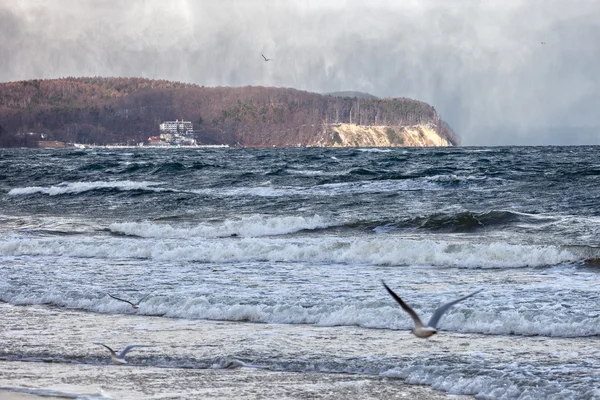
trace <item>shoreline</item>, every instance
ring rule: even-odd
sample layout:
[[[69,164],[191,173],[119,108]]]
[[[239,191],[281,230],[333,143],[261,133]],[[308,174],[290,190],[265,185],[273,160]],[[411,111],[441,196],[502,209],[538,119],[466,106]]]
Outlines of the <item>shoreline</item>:
[[[48,396],[42,396],[26,392],[16,391],[0,388],[0,400],[36,400],[52,398]],[[59,397],[53,397],[56,398],[61,398]]]
[[[418,400],[471,399],[471,396],[452,396],[426,386],[406,384],[401,380],[375,376],[332,373],[304,373],[264,370],[252,368],[220,369],[203,369],[136,367],[105,365],[8,361],[0,361],[0,400],[23,400],[73,398],[88,396],[85,398],[136,400],[146,399],[183,398],[219,399],[228,398],[265,399],[321,399],[340,398],[353,399],[378,398],[406,398]],[[7,370],[11,378],[11,383],[6,382]],[[31,379],[37,375],[40,379]]]
[[[97,399],[106,392],[110,398],[129,399],[198,398],[294,399],[315,398],[344,398],[348,400],[361,400],[366,398],[469,399],[478,391],[467,390],[453,391],[448,385],[458,385],[464,371],[438,375],[441,380],[436,382],[435,374],[427,377],[428,366],[414,365],[415,360],[426,359],[433,368],[439,359],[484,357],[495,363],[511,362],[516,354],[527,354],[532,363],[557,363],[557,353],[562,363],[571,364],[581,357],[590,357],[596,352],[598,340],[591,338],[518,337],[446,332],[433,340],[416,339],[409,332],[351,327],[323,327],[308,325],[262,324],[244,322],[179,319],[130,314],[107,314],[38,305],[18,306],[0,302],[0,313],[5,319],[0,331],[0,388],[13,387],[55,391],[68,394],[93,394]],[[145,345],[134,350],[127,356],[128,365],[116,366],[110,362],[107,350],[99,346],[99,341],[119,350],[129,344]],[[377,362],[385,359],[398,361],[381,369]]]
[[[304,361],[304,339],[308,347],[350,356],[358,350],[347,338],[361,338],[370,331],[359,328],[335,328],[175,319],[127,314],[105,314],[37,305],[21,307],[0,302],[0,312],[4,317],[4,323],[0,330],[0,399],[19,400],[46,398],[75,398],[86,395],[93,398],[144,399],[187,398],[217,399],[228,398],[263,399],[316,399],[343,398],[350,400],[378,398],[446,399],[450,398],[473,399],[469,396],[454,396],[425,385],[407,383],[404,379],[377,374],[349,373],[318,367],[301,370],[287,369],[260,359],[261,355],[270,354],[273,348],[285,349],[281,359]],[[417,348],[407,340],[398,350],[391,339],[399,334],[394,331],[379,331],[373,339],[363,342],[375,352],[384,354],[395,348],[398,354],[427,350],[429,344],[417,342]],[[136,348],[128,356],[128,365],[119,366],[111,364],[107,351],[96,342],[102,342],[119,349],[128,344],[143,344],[146,348]],[[393,347],[381,349],[383,343]],[[6,391],[10,388],[24,391]]]

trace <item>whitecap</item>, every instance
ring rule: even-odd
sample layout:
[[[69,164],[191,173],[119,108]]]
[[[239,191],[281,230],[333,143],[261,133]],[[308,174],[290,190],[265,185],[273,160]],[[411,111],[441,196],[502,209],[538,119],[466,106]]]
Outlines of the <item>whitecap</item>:
[[[139,182],[131,181],[93,181],[91,182],[65,182],[55,186],[44,187],[36,186],[11,189],[7,194],[12,196],[29,195],[39,193],[52,196],[66,194],[74,194],[101,189],[116,189],[124,191],[131,190],[147,190],[159,192],[169,190],[166,189],[154,187],[161,184],[156,182],[143,181]]]

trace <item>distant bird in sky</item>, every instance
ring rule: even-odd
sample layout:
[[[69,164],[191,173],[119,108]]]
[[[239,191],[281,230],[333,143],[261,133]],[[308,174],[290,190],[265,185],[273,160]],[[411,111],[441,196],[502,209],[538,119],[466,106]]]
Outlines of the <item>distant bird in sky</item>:
[[[436,309],[434,313],[427,324],[428,325],[424,325],[419,317],[413,309],[409,306],[398,296],[382,281],[384,286],[388,292],[412,318],[414,322],[414,327],[410,332],[414,334],[416,337],[423,338],[427,338],[437,333],[436,326],[443,315],[451,306],[472,296],[482,291],[483,289],[477,291],[453,301],[447,303]]]
[[[109,350],[111,355],[111,360],[114,364],[119,365],[123,365],[128,363],[125,359],[126,354],[131,350],[136,347],[146,347],[148,346],[139,345],[133,344],[135,345],[129,345],[123,349],[121,353],[117,355],[115,351],[108,346],[102,343],[94,343],[94,344],[103,346]]]
[[[139,308],[139,304],[144,300],[151,294],[154,292],[150,292],[145,296],[143,297],[138,301],[136,303],[116,297],[108,293],[106,294],[112,298],[119,301],[127,303],[131,305],[133,309],[137,310]]]
[[[265,62],[267,62],[271,60],[273,60],[273,59],[265,57],[261,52],[261,55],[264,59]]]
[[[545,45],[547,43],[545,42],[539,42],[543,45]]]

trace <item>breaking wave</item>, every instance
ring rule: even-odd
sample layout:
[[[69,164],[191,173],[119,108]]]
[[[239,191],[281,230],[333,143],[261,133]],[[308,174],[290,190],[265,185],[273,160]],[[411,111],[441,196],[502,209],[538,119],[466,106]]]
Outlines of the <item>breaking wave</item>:
[[[42,187],[37,186],[11,189],[7,194],[13,196],[19,196],[37,194],[44,194],[52,196],[68,194],[77,194],[97,190],[103,190],[110,189],[122,191],[137,190],[142,190],[154,192],[171,191],[173,190],[155,187],[161,183],[144,181],[140,182],[130,181],[96,181],[94,182],[80,182],[62,183],[56,186]]]
[[[150,238],[154,237],[161,238],[187,238],[191,237],[212,238],[232,236],[247,237],[255,237],[288,234],[304,230],[311,230],[330,226],[330,222],[326,218],[316,215],[311,217],[291,216],[272,217],[259,215],[252,215],[213,224],[204,223],[191,227],[175,227],[171,225],[148,222],[136,222],[114,223],[109,226],[110,232],[126,235]]]
[[[333,263],[394,266],[420,265],[429,266],[469,268],[513,268],[549,266],[580,261],[585,261],[563,247],[540,245],[517,245],[500,242],[486,243],[467,243],[427,240],[412,240],[393,237],[358,238],[254,238],[202,239],[185,241],[164,239],[161,232],[154,232],[158,240],[139,241],[131,238],[97,239],[78,240],[67,238],[35,239],[10,239],[0,242],[0,255],[31,255],[64,256],[90,258],[130,258],[181,261],[208,262],[234,262],[257,261],[283,262]],[[144,232],[145,226],[131,226],[136,233],[152,235],[152,229]],[[175,235],[182,235],[186,232],[174,230]]]
[[[417,228],[435,231],[458,232],[468,232],[480,229],[496,228],[519,224],[534,225],[555,222],[555,218],[547,216],[542,216],[502,210],[492,210],[492,211],[481,213],[474,213],[467,211],[456,213],[438,213],[414,218],[395,223],[388,224],[398,228]]]
[[[325,299],[306,305],[297,299],[292,301],[276,297],[250,304],[233,296],[203,295],[193,292],[170,295],[166,293],[154,293],[141,302],[137,314],[194,320],[197,319],[287,324],[304,324],[327,327],[336,326],[356,326],[375,329],[392,329],[406,331],[412,328],[413,321],[381,290],[369,300],[359,300],[349,297],[343,301]],[[597,313],[583,307],[572,308],[567,304],[558,306],[553,303],[539,303],[536,293],[527,293],[529,303],[538,303],[538,307],[520,307],[518,303],[514,304],[514,292],[508,291],[502,293],[482,292],[468,301],[452,307],[444,316],[439,326],[442,331],[504,335],[564,337],[583,337],[600,335],[600,321]],[[24,290],[4,292],[0,298],[12,304],[22,305],[45,304],[104,313],[133,313],[131,306],[113,299],[103,293],[78,292],[62,293],[50,288],[45,294]],[[436,306],[457,295],[451,292],[442,295],[429,293],[425,298],[411,298],[410,303],[419,315],[431,315]],[[569,295],[564,302],[577,306],[574,295]]]

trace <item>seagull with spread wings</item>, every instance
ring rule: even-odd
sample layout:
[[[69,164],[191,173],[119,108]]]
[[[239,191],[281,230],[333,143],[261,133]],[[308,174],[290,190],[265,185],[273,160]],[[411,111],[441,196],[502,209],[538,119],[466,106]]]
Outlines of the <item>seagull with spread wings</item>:
[[[136,310],[139,308],[139,304],[154,292],[155,291],[153,291],[149,293],[136,302],[135,303],[124,299],[119,298],[114,296],[109,293],[107,293],[110,297],[116,300],[130,304],[133,309]]]
[[[460,298],[445,304],[436,309],[434,313],[427,324],[428,325],[424,325],[420,318],[413,309],[409,306],[382,281],[385,288],[388,292],[405,311],[410,315],[414,322],[414,327],[410,332],[419,338],[427,338],[437,333],[437,324],[445,312],[452,306],[482,291],[482,289]]]
[[[267,62],[274,59],[271,58],[268,58],[264,56],[265,55],[261,53],[262,58],[263,57],[265,62]]]
[[[99,345],[100,345],[106,348],[110,351],[111,356],[111,360],[114,364],[119,365],[123,365],[128,363],[125,359],[126,354],[131,350],[136,347],[146,347],[148,346],[133,344],[135,345],[129,345],[124,348],[117,356],[116,352],[113,349],[106,345],[102,343],[93,343]]]

